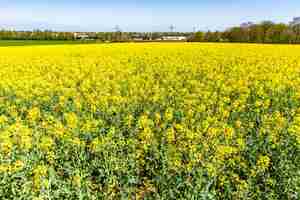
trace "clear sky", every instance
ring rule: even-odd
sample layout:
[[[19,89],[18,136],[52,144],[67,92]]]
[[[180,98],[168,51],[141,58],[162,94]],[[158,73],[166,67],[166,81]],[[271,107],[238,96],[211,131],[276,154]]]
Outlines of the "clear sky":
[[[296,16],[300,16],[300,0],[197,0],[108,0],[110,1],[99,0],[0,0],[0,28],[31,29],[41,28],[42,29],[50,29],[62,31],[113,31],[113,27],[117,25],[124,31],[167,31],[169,26],[172,24],[176,27],[175,31],[192,31],[194,26],[201,30],[221,30],[227,27],[240,24],[241,22],[252,21],[257,22],[263,20],[272,20],[276,22],[287,22]]]

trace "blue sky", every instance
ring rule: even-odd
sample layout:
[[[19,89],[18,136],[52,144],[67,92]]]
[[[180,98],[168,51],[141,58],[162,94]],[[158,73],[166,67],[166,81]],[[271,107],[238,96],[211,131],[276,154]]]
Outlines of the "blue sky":
[[[61,31],[112,31],[115,25],[119,25],[123,31],[167,31],[170,24],[174,24],[177,31],[192,31],[194,26],[201,30],[221,30],[227,27],[240,24],[241,22],[252,21],[257,22],[265,19],[277,22],[288,22],[294,17],[300,15],[300,0],[214,0],[130,0],[111,0],[109,1],[99,0],[0,0],[0,28],[31,29],[41,28],[42,29],[53,29]]]

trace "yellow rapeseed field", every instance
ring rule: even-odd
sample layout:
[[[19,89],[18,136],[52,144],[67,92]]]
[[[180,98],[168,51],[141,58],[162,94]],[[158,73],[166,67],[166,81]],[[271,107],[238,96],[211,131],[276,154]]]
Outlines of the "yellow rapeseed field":
[[[4,47],[0,47],[0,199],[134,199],[300,199],[300,46],[279,45],[225,44],[153,43],[149,44],[112,44]]]

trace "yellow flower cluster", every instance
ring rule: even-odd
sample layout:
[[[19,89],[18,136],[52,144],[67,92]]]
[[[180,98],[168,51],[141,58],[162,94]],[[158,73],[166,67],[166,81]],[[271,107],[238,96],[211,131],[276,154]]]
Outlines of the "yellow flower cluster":
[[[0,173],[14,173],[19,171],[23,169],[25,166],[24,162],[20,160],[15,161],[14,163],[8,164],[0,164]]]
[[[267,156],[260,156],[257,162],[257,165],[258,169],[263,171],[267,170],[270,165],[271,162],[269,157]]]

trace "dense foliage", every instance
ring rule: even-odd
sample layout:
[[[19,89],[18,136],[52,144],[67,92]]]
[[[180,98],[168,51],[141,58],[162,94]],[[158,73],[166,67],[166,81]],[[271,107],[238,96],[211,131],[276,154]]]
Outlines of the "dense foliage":
[[[233,42],[256,43],[277,43],[300,44],[300,25],[289,25],[282,23],[277,24],[270,21],[263,21],[265,22],[254,24],[256,23],[245,23],[240,26],[233,27],[221,32],[220,31],[212,32],[211,31],[205,32],[197,32],[191,39],[191,41],[200,42]]]
[[[48,30],[40,31],[42,30],[26,31],[22,31],[8,30],[2,29],[4,30],[0,30],[0,40],[74,40],[74,34],[70,32],[55,32]]]
[[[224,44],[154,44],[141,44],[63,45],[55,46],[0,47],[0,199],[156,199],[300,199],[300,59],[300,46],[292,46]]]
[[[164,36],[185,36],[190,37],[193,33],[185,32],[152,32],[154,33],[146,32],[123,32],[119,31],[117,32],[93,32],[79,33],[79,35],[87,35],[91,39],[102,41],[122,42],[135,40],[136,38],[141,39],[145,41],[150,40],[155,40]],[[73,32],[57,32],[49,30],[44,30],[22,31],[6,30],[2,29],[4,30],[0,30],[0,40],[37,40],[44,41],[53,40],[60,41],[58,40],[67,41],[71,41],[80,39],[75,36]]]

